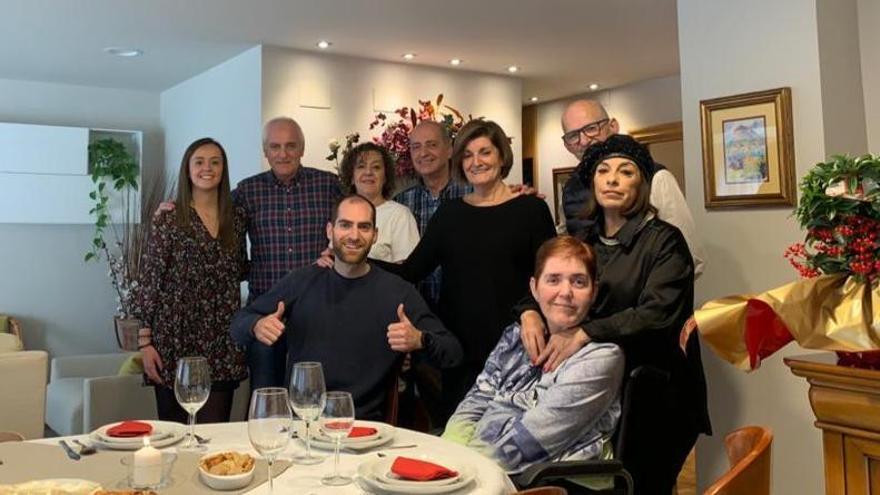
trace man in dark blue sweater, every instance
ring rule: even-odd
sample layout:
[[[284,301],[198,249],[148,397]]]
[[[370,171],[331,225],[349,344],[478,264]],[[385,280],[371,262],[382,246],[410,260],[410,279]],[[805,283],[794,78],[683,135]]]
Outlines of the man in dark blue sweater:
[[[352,392],[359,419],[382,419],[387,377],[406,352],[421,351],[438,366],[444,368],[458,365],[462,358],[462,349],[459,342],[430,311],[422,298],[411,284],[367,262],[367,255],[377,236],[374,205],[358,194],[342,198],[335,206],[326,230],[335,255],[334,270],[329,270],[313,265],[289,273],[269,290],[235,315],[231,329],[233,340],[246,347],[257,341],[270,345],[282,337],[288,338],[288,377],[293,363],[303,361],[317,361],[322,363],[328,390],[341,390]]]

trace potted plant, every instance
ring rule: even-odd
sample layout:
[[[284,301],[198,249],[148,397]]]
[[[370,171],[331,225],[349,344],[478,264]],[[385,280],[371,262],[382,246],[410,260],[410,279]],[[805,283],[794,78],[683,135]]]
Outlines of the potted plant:
[[[89,212],[95,217],[95,231],[90,249],[85,255],[85,262],[97,261],[104,257],[109,265],[109,274],[117,299],[117,313],[113,319],[118,345],[125,350],[137,350],[137,335],[142,323],[132,316],[133,310],[134,294],[149,233],[149,218],[163,196],[159,181],[148,181],[139,199],[140,166],[121,140],[109,137],[93,141],[88,148],[88,157],[90,173],[94,188],[88,195],[95,204]],[[113,211],[119,212],[114,217]],[[141,198],[140,204],[135,203]]]

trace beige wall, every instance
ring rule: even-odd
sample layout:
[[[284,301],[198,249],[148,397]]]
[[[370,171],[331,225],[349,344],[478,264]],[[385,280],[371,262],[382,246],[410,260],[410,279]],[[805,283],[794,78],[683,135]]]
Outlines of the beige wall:
[[[854,79],[859,79],[852,39],[828,40],[833,30],[855,30],[854,17],[846,15],[855,0],[818,4],[801,0],[763,1],[679,0],[678,4],[685,162],[697,164],[701,162],[700,100],[784,86],[792,87],[796,170],[798,179],[829,153],[858,148],[858,132],[864,133],[864,121],[859,122],[858,111],[850,112],[849,119],[840,119],[839,107],[850,108],[860,95],[853,95]],[[724,434],[737,427],[749,424],[767,425],[774,430],[772,493],[806,495],[824,493],[821,439],[808,402],[806,381],[792,375],[781,361],[784,356],[806,353],[793,344],[764,362],[760,369],[747,375],[703,350],[715,437],[703,439],[698,444],[698,482],[703,487],[727,468],[722,442]],[[707,211],[703,206],[702,170],[691,166],[686,172],[690,192],[688,200],[708,255],[708,268],[697,284],[698,302],[728,294],[758,292],[796,279],[796,274],[781,256],[786,246],[803,238],[789,208],[759,208]],[[840,131],[851,132],[855,140],[825,128],[830,125],[840,126]]]
[[[880,152],[880,27],[880,1],[874,0],[859,0],[857,4],[860,42],[860,54],[868,144],[869,151],[876,154]]]
[[[334,171],[336,165],[325,160],[328,153],[327,143],[333,138],[342,140],[347,133],[359,131],[362,142],[379,133],[367,129],[377,110],[388,111],[403,106],[416,106],[419,99],[435,98],[440,92],[445,95],[444,103],[453,106],[466,115],[482,116],[495,121],[513,138],[514,164],[521,164],[521,80],[514,78],[459,70],[443,69],[407,64],[383,62],[340,56],[333,56],[273,47],[264,47],[262,67],[263,120],[279,115],[288,115],[298,120],[306,132],[306,147],[303,164]],[[521,167],[514,166],[507,181],[516,184],[521,181]]]

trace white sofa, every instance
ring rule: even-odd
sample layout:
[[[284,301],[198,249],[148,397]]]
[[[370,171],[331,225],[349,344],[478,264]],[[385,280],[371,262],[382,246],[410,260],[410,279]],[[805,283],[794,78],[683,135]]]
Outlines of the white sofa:
[[[0,403],[0,431],[9,431],[18,432],[28,439],[43,438],[46,397],[46,380],[48,364],[48,354],[44,351],[21,351],[21,344],[17,337],[10,334],[0,334],[4,342],[0,342]]]
[[[118,375],[118,370],[131,353],[116,353],[60,357],[52,359],[51,376],[47,391],[46,422],[50,428],[60,435],[71,435],[91,432],[102,425],[129,419],[157,419],[157,414],[154,391],[152,387],[142,385],[142,375]],[[243,382],[236,392],[231,417],[231,421],[240,421],[246,418],[249,395],[248,382]]]
[[[52,359],[50,380],[47,391],[46,424],[59,435],[72,435],[90,432],[102,425],[127,419],[157,419],[153,388],[142,386],[142,375],[118,375],[119,368],[131,353],[114,353],[58,357]]]

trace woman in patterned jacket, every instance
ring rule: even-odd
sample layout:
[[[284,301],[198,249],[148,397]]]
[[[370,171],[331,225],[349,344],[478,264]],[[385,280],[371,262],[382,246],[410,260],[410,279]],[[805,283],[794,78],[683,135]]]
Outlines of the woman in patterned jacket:
[[[179,171],[176,204],[182,206],[170,211],[162,211],[154,216],[142,274],[137,288],[135,316],[141,319],[149,335],[146,342],[140,342],[146,379],[154,385],[159,419],[186,423],[188,415],[176,401],[173,389],[177,359],[188,356],[204,356],[209,363],[212,386],[208,401],[198,412],[198,422],[221,422],[229,420],[234,391],[247,375],[244,352],[232,342],[229,331],[231,317],[240,306],[240,282],[246,276],[247,264],[244,236],[246,222],[244,212],[233,206],[226,153],[222,146],[212,138],[202,138],[192,143],[185,151]]]

